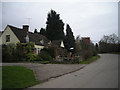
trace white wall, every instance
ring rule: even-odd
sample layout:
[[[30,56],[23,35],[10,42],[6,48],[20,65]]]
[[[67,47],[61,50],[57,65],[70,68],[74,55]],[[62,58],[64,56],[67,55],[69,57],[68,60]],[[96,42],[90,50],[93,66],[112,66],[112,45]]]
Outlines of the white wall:
[[[12,43],[15,44],[20,42],[20,41],[13,32],[8,25],[5,29],[5,30],[1,36],[0,39],[0,45],[3,44],[8,44]],[[10,35],[10,42],[6,42],[6,35]]]
[[[44,46],[36,45],[35,44],[36,51],[37,49],[37,53],[38,55],[38,50],[40,50],[44,48]]]

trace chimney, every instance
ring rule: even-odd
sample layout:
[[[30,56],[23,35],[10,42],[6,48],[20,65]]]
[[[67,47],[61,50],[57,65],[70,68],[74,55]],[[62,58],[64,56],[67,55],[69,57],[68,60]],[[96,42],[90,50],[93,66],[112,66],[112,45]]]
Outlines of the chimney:
[[[23,31],[24,29],[27,33],[29,29],[29,25],[23,25]]]
[[[90,37],[86,37],[85,40],[87,44],[90,44]]]

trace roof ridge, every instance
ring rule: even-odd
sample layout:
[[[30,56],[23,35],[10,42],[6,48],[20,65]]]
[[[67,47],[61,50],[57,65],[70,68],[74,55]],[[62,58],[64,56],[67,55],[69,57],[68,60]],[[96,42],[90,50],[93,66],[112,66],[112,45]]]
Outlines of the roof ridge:
[[[23,28],[19,28],[17,27],[12,25],[8,25],[8,26],[14,28],[23,30],[21,29]]]

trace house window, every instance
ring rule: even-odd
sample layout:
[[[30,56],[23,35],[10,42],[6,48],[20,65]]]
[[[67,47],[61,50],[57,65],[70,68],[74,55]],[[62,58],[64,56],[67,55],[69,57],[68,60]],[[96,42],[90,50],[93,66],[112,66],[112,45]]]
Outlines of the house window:
[[[10,42],[10,35],[6,35],[6,42]]]

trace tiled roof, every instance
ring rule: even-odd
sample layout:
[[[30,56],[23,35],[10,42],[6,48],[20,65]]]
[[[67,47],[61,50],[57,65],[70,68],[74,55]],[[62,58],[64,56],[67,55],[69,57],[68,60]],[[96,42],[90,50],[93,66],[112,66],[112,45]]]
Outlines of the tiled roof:
[[[61,40],[54,40],[50,43],[57,45],[58,46],[60,46],[61,42]]]
[[[47,45],[49,41],[46,37],[40,34],[36,33],[29,32],[28,34],[29,38],[29,41],[32,42],[33,42],[37,45]],[[43,44],[39,41],[43,40],[44,42],[44,44]]]
[[[47,45],[49,41],[46,37],[40,34],[36,33],[28,32],[28,33],[24,30],[10,25],[8,25],[17,37],[20,41],[21,43],[25,43],[26,41],[25,36],[26,38],[27,33],[29,37],[29,41],[32,42],[33,42],[37,45]],[[43,40],[44,42],[44,44],[43,44],[39,41]]]
[[[8,25],[17,37],[20,41],[21,43],[25,43],[27,41],[25,39],[26,35],[26,31],[22,29],[9,25]]]

